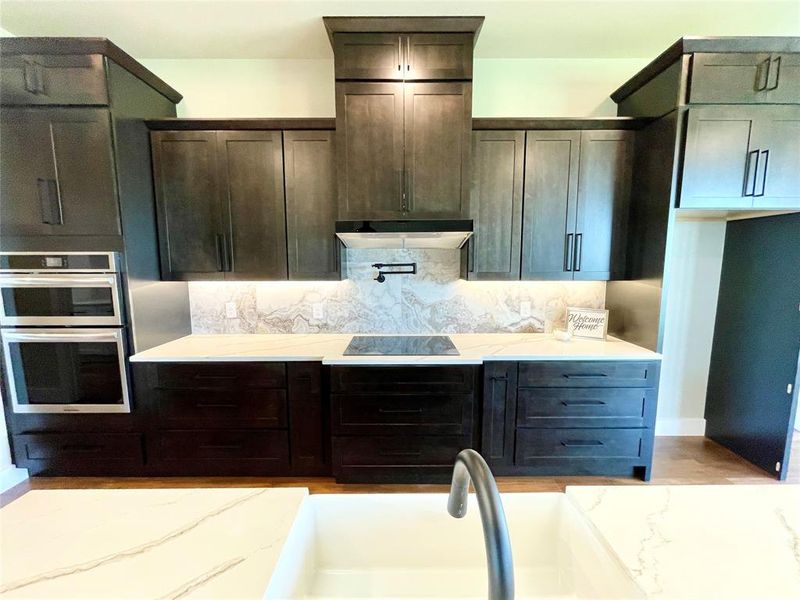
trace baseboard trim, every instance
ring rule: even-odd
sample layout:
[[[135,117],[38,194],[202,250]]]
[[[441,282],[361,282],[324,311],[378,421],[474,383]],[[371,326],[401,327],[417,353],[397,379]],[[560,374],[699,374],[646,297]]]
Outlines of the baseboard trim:
[[[29,475],[27,469],[17,468],[13,465],[0,472],[0,493],[5,492],[16,485],[28,479]]]
[[[702,436],[705,434],[706,422],[703,418],[665,418],[656,420],[655,436]]]

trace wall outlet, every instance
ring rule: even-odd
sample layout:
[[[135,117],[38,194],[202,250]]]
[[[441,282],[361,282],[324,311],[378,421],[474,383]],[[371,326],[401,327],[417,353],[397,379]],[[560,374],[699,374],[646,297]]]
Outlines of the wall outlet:
[[[234,319],[238,318],[238,313],[236,303],[232,302],[226,302],[225,305],[225,314],[226,318],[230,319]]]
[[[523,317],[530,317],[532,314],[532,307],[530,301],[522,301],[520,304],[520,315]]]
[[[312,314],[313,318],[319,320],[324,319],[324,304],[320,302],[312,304]]]

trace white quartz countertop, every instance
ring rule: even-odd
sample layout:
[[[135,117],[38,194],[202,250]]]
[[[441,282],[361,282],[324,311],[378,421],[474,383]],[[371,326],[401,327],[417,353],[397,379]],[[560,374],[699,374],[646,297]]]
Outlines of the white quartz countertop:
[[[555,340],[551,334],[539,333],[522,334],[501,333],[497,334],[448,334],[459,351],[459,356],[348,356],[342,355],[354,334],[242,334],[190,335],[138,353],[130,358],[131,362],[292,361],[318,361],[330,365],[479,364],[487,361],[510,360],[647,360],[660,359],[661,355],[633,344],[611,337],[604,341],[573,338],[566,342]]]
[[[38,490],[29,492],[0,510],[0,594],[3,598],[76,599],[103,598],[169,599],[184,598],[262,598],[284,542],[307,490],[303,488],[269,489],[219,489]]]
[[[728,600],[800,599],[800,485],[728,485],[724,486],[655,486],[569,487],[567,492],[649,598],[691,600],[723,599]]]

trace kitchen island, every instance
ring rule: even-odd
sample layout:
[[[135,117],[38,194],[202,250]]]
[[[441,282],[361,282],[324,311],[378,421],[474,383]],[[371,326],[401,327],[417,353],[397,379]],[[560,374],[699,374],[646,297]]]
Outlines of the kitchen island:
[[[305,525],[298,517],[311,499],[304,488],[276,489],[43,490],[30,492],[0,510],[0,594],[8,598],[263,598],[275,570],[283,564],[301,561],[301,547],[286,540]],[[542,508],[562,503],[574,529],[586,530],[586,535],[568,538],[576,555],[602,551],[638,589],[634,597],[674,600],[723,598],[727,600],[794,599],[800,596],[800,485],[739,486],[660,486],[568,487],[565,494],[503,494],[509,513],[510,532],[515,561],[553,555],[536,536],[514,524],[556,513]],[[416,494],[396,496],[329,496],[338,512],[358,521],[378,517],[379,511],[364,512],[364,505],[392,502],[393,518],[379,524],[395,545],[412,544],[418,553],[425,544],[400,530],[412,526],[416,514],[424,514],[430,526],[465,529],[480,570],[475,598],[486,589],[479,519],[454,520],[447,515],[445,494]],[[591,572],[593,561],[577,560],[589,581],[604,574]],[[316,513],[323,521],[310,524],[312,539],[316,528],[336,525],[323,520],[330,510]],[[473,575],[443,562],[443,574]],[[364,548],[348,548],[346,539],[340,538],[342,551],[364,554]],[[598,598],[585,589],[577,591],[572,598]],[[468,516],[475,516],[477,505],[472,497]],[[448,588],[446,579],[433,592],[440,594]]]

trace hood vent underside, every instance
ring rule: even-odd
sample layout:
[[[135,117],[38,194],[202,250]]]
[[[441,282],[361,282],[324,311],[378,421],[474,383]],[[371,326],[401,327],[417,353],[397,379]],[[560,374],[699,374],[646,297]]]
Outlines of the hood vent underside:
[[[395,249],[401,248],[414,249],[457,249],[462,247],[473,233],[473,224],[471,220],[386,220],[382,221],[336,221],[336,235],[347,248]]]

